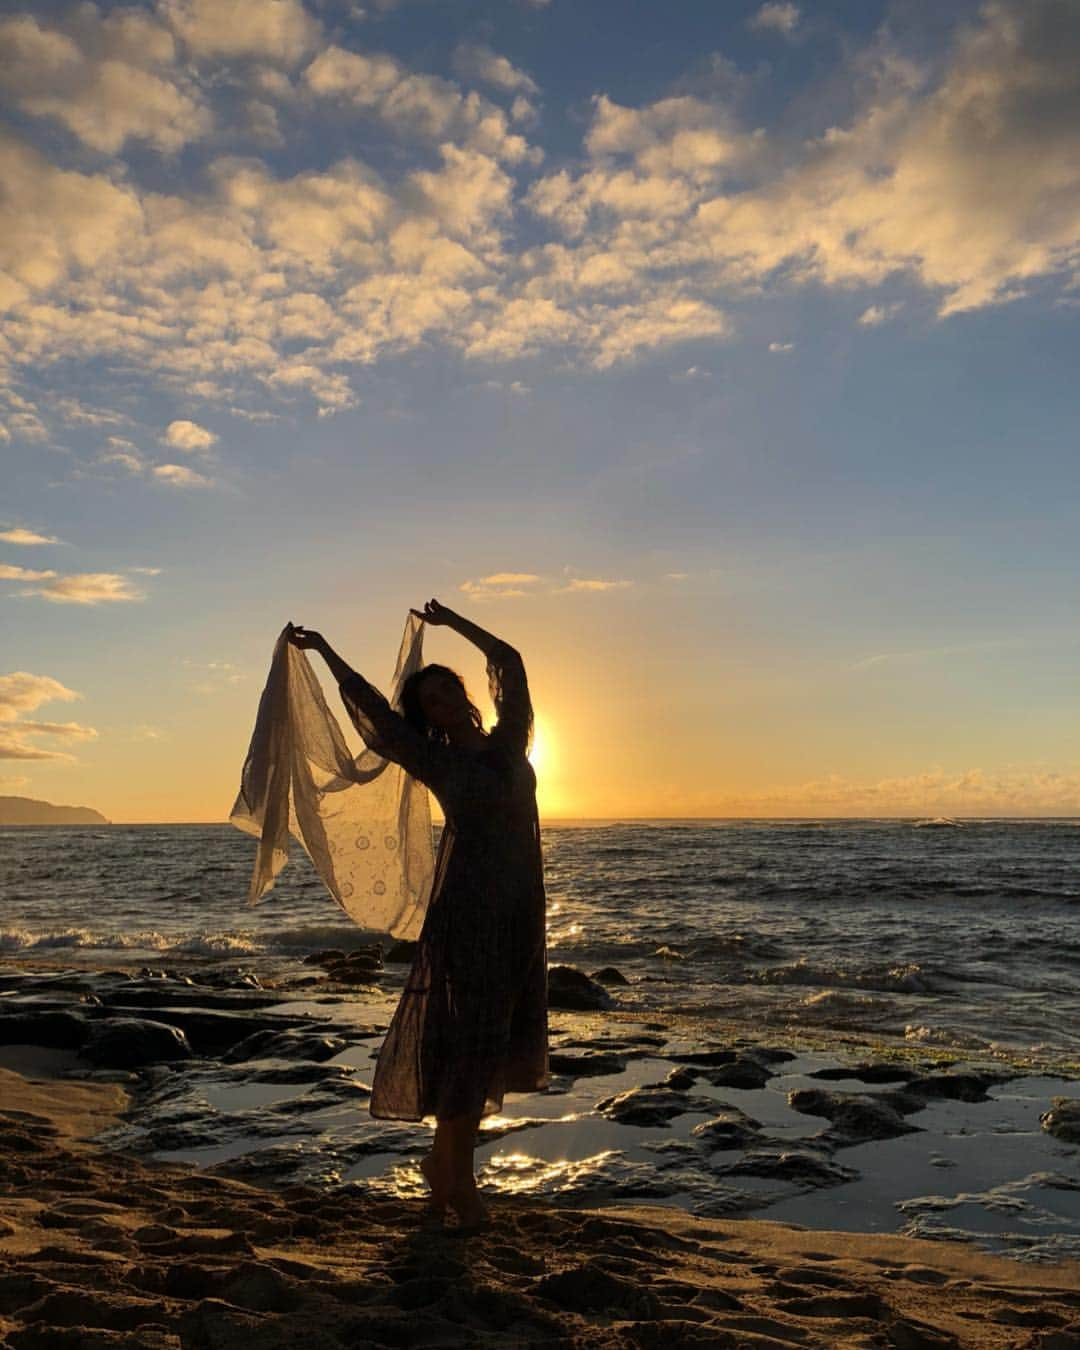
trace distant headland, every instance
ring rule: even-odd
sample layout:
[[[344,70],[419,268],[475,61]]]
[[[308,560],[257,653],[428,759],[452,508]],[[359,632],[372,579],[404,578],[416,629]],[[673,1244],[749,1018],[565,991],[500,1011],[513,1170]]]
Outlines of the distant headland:
[[[0,796],[0,826],[21,825],[45,825],[60,824],[101,825],[110,823],[102,814],[88,807],[57,805],[42,801],[14,796]]]

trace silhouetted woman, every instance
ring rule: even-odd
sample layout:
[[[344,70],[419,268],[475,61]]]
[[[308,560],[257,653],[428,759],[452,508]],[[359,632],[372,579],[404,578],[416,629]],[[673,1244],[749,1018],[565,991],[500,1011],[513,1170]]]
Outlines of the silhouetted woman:
[[[432,892],[412,967],[377,1060],[370,1106],[372,1117],[418,1121],[432,1114],[438,1119],[432,1150],[419,1164],[432,1190],[432,1210],[441,1216],[450,1205],[464,1228],[477,1228],[488,1215],[475,1183],[472,1159],[480,1120],[501,1110],[504,1093],[537,1091],[548,1085],[546,906],[534,770],[527,759],[534,721],[525,670],[517,650],[432,599],[415,615],[433,625],[449,626],[484,652],[497,722],[487,733],[459,675],[445,666],[429,664],[409,677],[401,691],[401,713],[338,656],[320,634],[296,626],[289,635],[295,646],[320,651],[337,681],[346,709],[372,750],[396,762],[433,792],[446,818],[436,858]]]

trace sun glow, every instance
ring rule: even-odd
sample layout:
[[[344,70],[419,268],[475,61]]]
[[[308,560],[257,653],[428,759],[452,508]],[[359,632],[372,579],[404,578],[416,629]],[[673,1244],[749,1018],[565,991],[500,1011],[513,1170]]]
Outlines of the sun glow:
[[[528,757],[533,769],[538,773],[546,767],[550,767],[550,756],[548,752],[550,740],[547,727],[538,721],[534,725],[533,742]]]
[[[533,743],[528,756],[530,764],[537,776],[537,800],[541,815],[560,811],[562,794],[558,788],[559,762],[558,745],[547,722],[537,721],[534,725]]]

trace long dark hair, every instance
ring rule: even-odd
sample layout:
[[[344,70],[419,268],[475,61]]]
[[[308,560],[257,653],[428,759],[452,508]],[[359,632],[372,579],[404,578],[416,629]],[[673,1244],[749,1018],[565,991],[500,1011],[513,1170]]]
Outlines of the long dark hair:
[[[421,683],[428,675],[439,674],[450,677],[458,684],[468,703],[470,719],[478,729],[483,730],[482,716],[469,697],[462,677],[455,671],[443,665],[432,663],[416,671],[406,679],[402,687],[400,698],[402,715],[412,727],[430,740],[443,744],[449,744],[449,737],[445,729],[433,725],[428,722],[420,702],[419,693]]]

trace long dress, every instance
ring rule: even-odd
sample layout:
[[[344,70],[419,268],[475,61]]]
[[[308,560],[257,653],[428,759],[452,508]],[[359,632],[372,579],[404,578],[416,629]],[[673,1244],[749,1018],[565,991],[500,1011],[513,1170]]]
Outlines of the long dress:
[[[524,664],[515,648],[502,642],[488,657],[487,671],[498,720],[481,750],[466,750],[430,740],[410,725],[364,677],[354,674],[341,682],[340,691],[349,715],[373,748],[428,786],[443,809],[445,822],[438,850],[430,902],[405,987],[378,1056],[370,1106],[372,1117],[417,1121],[426,1117],[489,1116],[501,1110],[505,1092],[536,1092],[549,1084],[547,994],[546,906],[535,775],[527,756],[532,727],[532,710]]]

